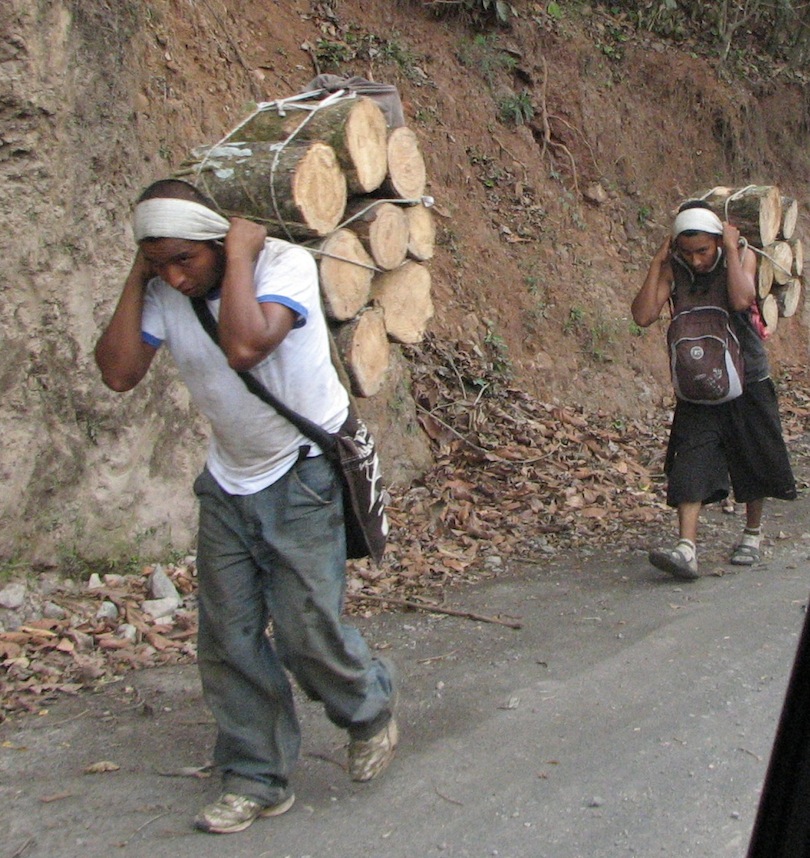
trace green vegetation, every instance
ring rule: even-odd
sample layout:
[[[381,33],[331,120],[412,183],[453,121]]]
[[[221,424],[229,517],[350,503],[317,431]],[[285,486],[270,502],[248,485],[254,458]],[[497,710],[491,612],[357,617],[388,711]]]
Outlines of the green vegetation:
[[[534,109],[530,93],[525,90],[520,93],[513,93],[502,98],[498,101],[499,117],[504,124],[519,126],[527,123],[534,117]]]
[[[474,26],[480,28],[494,24],[503,26],[508,24],[510,20],[516,13],[515,8],[505,0],[455,0],[451,3],[446,0],[428,0],[423,5],[436,15],[442,17],[451,15],[460,16]]]
[[[459,60],[464,67],[479,72],[489,86],[493,87],[497,74],[504,72],[511,73],[517,65],[517,59],[499,47],[496,40],[497,36],[477,34],[473,39],[465,39],[462,43],[457,54]]]

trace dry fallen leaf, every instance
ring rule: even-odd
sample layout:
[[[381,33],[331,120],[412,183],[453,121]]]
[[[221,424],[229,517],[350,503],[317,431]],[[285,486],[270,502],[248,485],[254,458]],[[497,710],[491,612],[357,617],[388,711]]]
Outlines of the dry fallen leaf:
[[[90,765],[84,769],[84,774],[97,774],[118,771],[121,767],[117,764],[108,760],[104,760],[97,762]]]

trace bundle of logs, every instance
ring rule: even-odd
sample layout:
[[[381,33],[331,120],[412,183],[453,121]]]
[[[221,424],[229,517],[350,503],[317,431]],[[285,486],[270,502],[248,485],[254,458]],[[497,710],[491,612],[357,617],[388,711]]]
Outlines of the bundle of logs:
[[[368,397],[380,391],[389,365],[391,343],[416,343],[422,339],[433,312],[430,274],[426,264],[434,253],[435,227],[426,188],[425,165],[415,133],[405,125],[389,127],[384,110],[370,97],[340,91],[328,97],[300,97],[262,105],[221,143],[196,149],[177,174],[189,178],[217,204],[224,216],[243,216],[264,223],[270,235],[307,246],[318,260],[322,300],[338,353],[354,395]]]
[[[733,223],[754,250],[758,260],[757,277],[758,302],[764,322],[771,333],[777,328],[779,317],[791,317],[798,309],[802,287],[803,257],[802,240],[795,235],[798,217],[798,204],[796,199],[783,195],[777,186],[767,185],[740,188],[718,187],[699,195],[721,219]]]

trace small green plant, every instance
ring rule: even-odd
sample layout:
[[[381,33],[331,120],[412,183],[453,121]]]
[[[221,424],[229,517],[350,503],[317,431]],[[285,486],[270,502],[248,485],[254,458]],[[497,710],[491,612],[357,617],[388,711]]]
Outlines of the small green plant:
[[[650,207],[643,204],[638,210],[637,215],[637,222],[640,226],[645,227],[648,223],[650,219],[652,213]]]
[[[582,307],[575,305],[570,308],[568,317],[563,327],[563,332],[566,334],[570,334],[579,330],[585,316],[585,312]]]
[[[498,111],[500,120],[505,124],[510,124],[518,126],[528,123],[534,116],[534,108],[530,93],[524,89],[521,93],[513,93],[502,98],[498,103]]]
[[[629,323],[629,331],[630,335],[636,337],[640,337],[644,335],[644,329],[638,325],[638,324],[631,320]]]
[[[320,67],[336,68],[348,62],[354,58],[355,52],[347,43],[334,41],[323,39],[319,39],[316,44],[315,49],[315,58]]]
[[[511,73],[517,65],[517,58],[502,50],[497,44],[494,36],[479,34],[472,39],[465,40],[457,52],[457,57],[464,67],[477,70],[491,88],[494,84],[496,75],[501,72]]]
[[[492,355],[492,367],[494,372],[506,379],[511,378],[512,372],[512,365],[508,355],[508,347],[503,337],[496,333],[492,321],[486,321],[487,330],[484,339]]]

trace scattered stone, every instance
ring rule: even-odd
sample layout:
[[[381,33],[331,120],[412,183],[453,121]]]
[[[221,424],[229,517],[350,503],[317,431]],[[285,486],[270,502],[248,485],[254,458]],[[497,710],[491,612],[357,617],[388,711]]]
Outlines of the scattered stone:
[[[180,597],[173,583],[166,573],[162,565],[156,565],[149,579],[149,590],[150,594],[154,600],[174,599],[177,607],[180,602]]]
[[[87,590],[94,590],[102,588],[103,584],[100,577],[97,573],[92,573],[89,578],[87,584]]]
[[[44,601],[42,609],[43,617],[47,619],[64,619],[67,615],[67,611],[57,604],[51,601]]]
[[[134,643],[137,641],[137,628],[133,625],[125,622],[118,627],[115,633],[118,638]]]
[[[12,610],[16,610],[22,607],[24,603],[26,594],[26,585],[16,582],[7,585],[0,590],[0,607]]]
[[[120,614],[117,607],[112,601],[105,600],[101,604],[95,615],[97,619],[106,620],[116,620]]]
[[[174,598],[170,597],[144,601],[141,608],[147,613],[154,618],[158,618],[172,615],[178,607],[179,599],[175,596]]]

